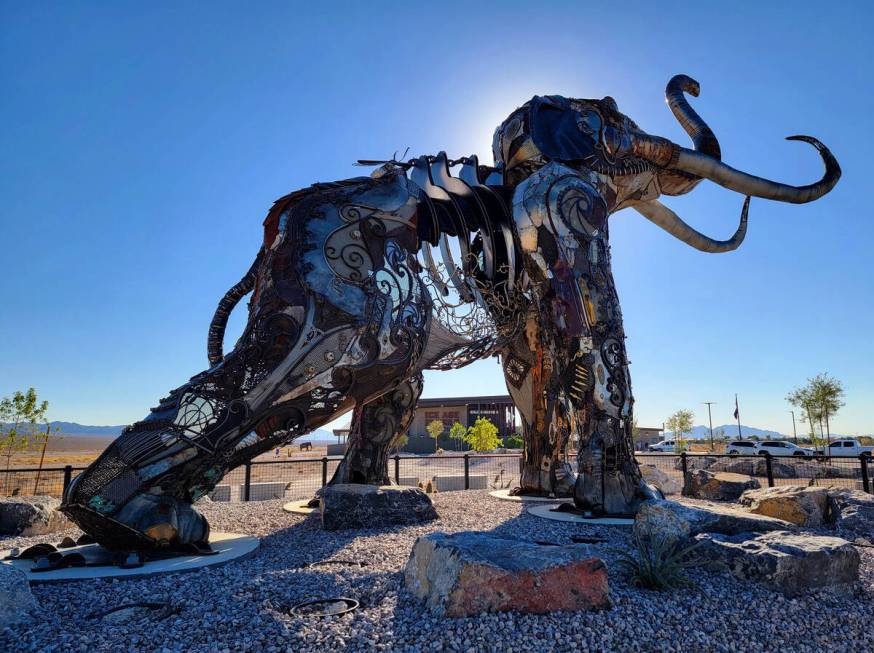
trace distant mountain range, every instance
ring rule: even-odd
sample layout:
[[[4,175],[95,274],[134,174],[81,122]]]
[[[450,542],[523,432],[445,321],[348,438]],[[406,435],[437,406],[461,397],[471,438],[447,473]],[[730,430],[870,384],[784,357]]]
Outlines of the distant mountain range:
[[[53,432],[57,431],[58,435],[67,436],[117,437],[127,425],[109,426],[105,426],[83,425],[75,422],[54,421],[49,423]],[[332,433],[323,429],[318,429],[306,435],[295,439],[295,442],[321,442],[336,443],[337,439]],[[7,424],[3,424],[4,428],[10,426]]]
[[[776,431],[741,425],[741,434],[744,439],[749,439],[752,435],[760,439],[791,440],[793,435],[782,434]],[[724,436],[731,439],[737,438],[738,434],[738,427],[736,423],[734,424],[725,424],[713,427],[714,438],[720,438],[720,430]],[[710,435],[709,427],[704,425],[693,426],[691,434],[687,434],[687,439],[709,439]],[[831,439],[842,438],[851,438],[857,436],[839,434],[832,432]],[[807,437],[807,431],[802,428],[798,430],[798,437]],[[666,438],[674,434],[670,431],[665,434]]]

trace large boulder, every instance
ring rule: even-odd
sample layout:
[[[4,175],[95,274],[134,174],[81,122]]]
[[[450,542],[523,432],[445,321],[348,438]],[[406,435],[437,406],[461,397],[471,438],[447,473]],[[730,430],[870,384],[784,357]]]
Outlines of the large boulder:
[[[834,537],[817,536],[777,531],[766,533],[755,533],[732,536],[718,535],[701,535],[696,539],[703,543],[702,553],[705,557],[725,564],[732,574],[739,579],[757,581],[788,596],[796,596],[819,588],[829,588],[846,592],[858,578],[860,557],[855,547],[845,540]]]
[[[17,569],[10,564],[0,563],[0,631],[11,625],[30,622],[39,607],[37,602],[31,591],[30,586],[25,573]]]
[[[759,481],[746,475],[724,472],[712,472],[701,469],[687,473],[682,493],[683,495],[701,499],[725,501],[735,501],[747,490],[761,487]]]
[[[690,471],[709,468],[717,461],[716,457],[698,454],[687,454],[686,459],[686,467],[687,471]],[[676,457],[674,463],[675,470],[682,470],[682,457]]]
[[[717,533],[731,535],[753,531],[763,532],[793,529],[793,524],[785,521],[722,506],[714,504],[705,504],[692,506],[669,500],[652,500],[643,503],[636,514],[633,528],[635,536],[647,540],[676,541],[686,539],[702,533]]]
[[[748,490],[741,496],[740,501],[750,512],[784,520],[797,525],[815,528],[823,526],[828,520],[828,497],[829,493],[828,488],[799,486],[782,486],[760,489]]]
[[[757,464],[764,461],[751,458],[743,458],[741,459],[722,459],[717,461],[707,469],[709,471],[714,472],[724,472],[737,474],[741,474],[749,476],[754,476],[757,469]]]
[[[654,465],[648,464],[641,464],[640,467],[641,474],[646,482],[658,488],[664,495],[675,494],[679,494],[682,489],[682,483],[678,480],[672,477]]]
[[[0,535],[17,535],[30,536],[46,534],[73,527],[72,525],[58,509],[61,503],[58,499],[48,496],[16,496],[12,497],[0,497]]]
[[[860,491],[835,488],[827,488],[829,518],[838,530],[854,536],[869,539],[874,539],[874,496]]]
[[[331,531],[343,529],[362,528],[375,528],[393,525],[403,525],[414,524],[436,519],[438,515],[429,497],[420,488],[392,486],[379,486],[359,484],[338,484],[326,486],[322,489],[319,502],[323,529]]]
[[[481,532],[462,532],[453,534],[436,533],[421,537],[416,541],[405,569],[405,585],[417,598],[424,599],[431,612],[449,617],[459,617],[488,612],[513,610],[530,613],[542,613],[559,610],[572,611],[610,607],[607,569],[602,560],[594,556],[589,545],[545,546],[523,541],[503,539]]]
[[[712,472],[726,472],[764,478],[767,477],[767,461],[763,455],[756,458],[722,459],[717,461],[707,469]],[[779,460],[771,457],[772,478],[795,478],[799,476],[794,463],[789,460]]]

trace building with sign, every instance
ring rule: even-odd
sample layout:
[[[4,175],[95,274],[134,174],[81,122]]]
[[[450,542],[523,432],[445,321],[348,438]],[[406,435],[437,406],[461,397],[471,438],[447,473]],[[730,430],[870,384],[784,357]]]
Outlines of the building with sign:
[[[445,430],[439,441],[439,446],[445,449],[462,449],[461,443],[454,443],[449,438],[449,430],[456,421],[466,428],[473,425],[478,417],[488,418],[498,429],[498,436],[504,438],[517,432],[514,403],[509,395],[489,395],[486,396],[420,399],[417,404],[413,421],[409,430],[409,441],[404,450],[419,453],[433,451],[435,446],[426,428],[429,423],[435,420],[442,421]]]

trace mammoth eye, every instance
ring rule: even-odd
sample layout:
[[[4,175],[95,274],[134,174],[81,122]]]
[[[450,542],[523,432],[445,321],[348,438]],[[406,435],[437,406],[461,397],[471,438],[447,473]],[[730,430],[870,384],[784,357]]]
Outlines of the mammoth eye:
[[[577,124],[580,131],[589,136],[595,136],[599,134],[602,126],[601,118],[599,114],[593,111],[585,111],[579,113],[577,117]]]

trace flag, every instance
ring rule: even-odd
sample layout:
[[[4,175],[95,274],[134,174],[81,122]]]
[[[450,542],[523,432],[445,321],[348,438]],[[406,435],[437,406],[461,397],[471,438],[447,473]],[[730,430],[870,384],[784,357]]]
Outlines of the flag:
[[[735,419],[739,419],[739,410],[737,396],[736,394],[736,407],[733,415]]]

